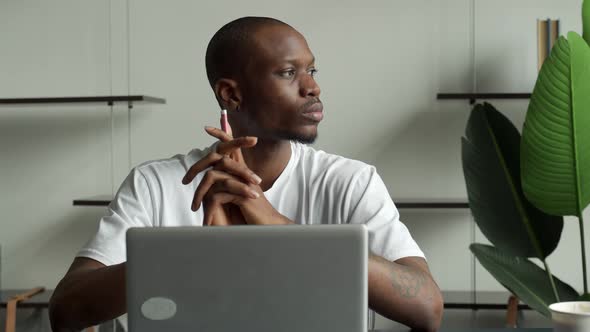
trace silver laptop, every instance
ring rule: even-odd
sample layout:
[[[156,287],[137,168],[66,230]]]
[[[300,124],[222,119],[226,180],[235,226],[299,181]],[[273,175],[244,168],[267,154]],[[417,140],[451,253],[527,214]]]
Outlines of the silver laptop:
[[[285,226],[176,227],[168,228],[132,228],[127,233],[127,301],[129,332],[169,331],[230,332],[236,331],[253,332],[275,331],[286,332],[362,332],[367,330],[368,285],[367,278],[368,245],[367,230],[364,225],[291,225]]]

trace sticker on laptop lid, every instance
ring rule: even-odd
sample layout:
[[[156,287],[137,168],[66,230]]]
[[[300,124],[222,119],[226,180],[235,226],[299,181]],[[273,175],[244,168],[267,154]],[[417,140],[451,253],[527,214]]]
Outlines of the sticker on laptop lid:
[[[175,316],[176,312],[176,303],[170,299],[162,297],[152,297],[144,302],[141,307],[141,311],[144,317],[151,320],[166,320],[171,318]]]

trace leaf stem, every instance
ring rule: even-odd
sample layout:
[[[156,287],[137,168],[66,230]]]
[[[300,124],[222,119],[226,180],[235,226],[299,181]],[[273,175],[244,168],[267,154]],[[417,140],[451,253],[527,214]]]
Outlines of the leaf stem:
[[[560,302],[559,294],[558,294],[554,280],[554,279],[548,264],[547,265],[546,259],[544,259],[542,260],[545,267],[546,272],[547,272],[550,283],[555,297],[556,302]]]
[[[581,247],[582,260],[583,276],[584,294],[588,294],[587,277],[586,259],[585,250],[585,240],[584,235],[583,218],[582,211],[580,211],[578,216],[580,229]]]

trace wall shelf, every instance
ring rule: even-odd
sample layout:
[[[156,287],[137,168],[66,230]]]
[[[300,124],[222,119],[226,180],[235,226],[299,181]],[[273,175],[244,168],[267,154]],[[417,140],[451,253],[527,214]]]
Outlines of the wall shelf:
[[[165,104],[166,100],[163,98],[144,95],[128,95],[126,96],[98,96],[76,97],[45,97],[23,98],[0,98],[0,105],[21,105],[44,104],[94,103],[105,103],[111,106],[116,103],[127,103],[131,108],[133,103],[142,103]],[[523,99],[531,97],[529,93],[438,93],[436,99],[468,99],[472,105],[478,99]],[[395,205],[401,209],[460,209],[469,208],[468,202],[448,202],[408,201],[406,202],[399,202]],[[74,206],[108,206],[113,198],[107,195],[101,195],[87,198],[76,199],[72,202]]]
[[[468,209],[470,205],[466,202],[445,202],[441,201],[437,202],[419,201],[408,201],[404,202],[397,202],[396,204],[397,208],[402,209]],[[82,198],[73,200],[73,206],[108,206],[114,197],[107,195],[100,195],[87,198]]]
[[[59,104],[88,104],[105,103],[109,106],[112,106],[116,103],[126,103],[129,109],[132,109],[134,103],[149,104],[166,104],[166,99],[147,95],[123,95],[121,96],[86,96],[64,97],[40,97],[18,98],[0,98],[0,106],[13,105],[36,105]],[[85,199],[77,199],[73,201],[73,205],[78,206],[108,206],[113,197],[104,195]]]
[[[73,201],[73,205],[76,206],[108,206],[112,200],[114,198],[110,195],[97,195],[99,196],[95,196],[86,198],[74,199]]]
[[[126,95],[124,96],[102,96],[70,97],[43,97],[21,98],[0,98],[0,105],[22,105],[45,104],[59,104],[82,103],[105,103],[110,106],[116,103],[126,103],[131,106],[134,103],[166,104],[166,99],[158,97],[143,95]]]
[[[437,100],[448,100],[455,99],[453,100],[465,99],[469,100],[469,104],[474,104],[477,100],[482,99],[528,99],[531,97],[531,93],[437,93]]]
[[[403,202],[405,201],[395,202],[396,207],[400,209],[469,209],[469,202],[461,202],[457,201],[453,202],[437,201],[409,201]]]

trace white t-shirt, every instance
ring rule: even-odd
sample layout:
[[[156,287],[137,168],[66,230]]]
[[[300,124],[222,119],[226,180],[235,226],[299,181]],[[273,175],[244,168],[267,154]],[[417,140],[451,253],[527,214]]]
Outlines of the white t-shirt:
[[[399,219],[399,214],[382,180],[373,167],[362,162],[326,153],[299,143],[291,143],[292,154],[287,166],[272,186],[264,195],[277,211],[297,224],[329,224],[362,223],[368,226],[370,251],[391,261],[410,256],[424,257],[423,253],[412,238],[407,228]],[[203,150],[194,149],[186,155],[177,155],[169,159],[148,162],[134,168],[122,184],[108,209],[108,214],[100,220],[98,232],[76,256],[94,259],[106,265],[118,264],[126,260],[125,232],[130,227],[195,226],[202,226],[203,208],[193,212],[190,207],[194,193],[205,172],[201,172],[190,185],[183,185],[181,181],[189,168],[211,150],[213,146]]]

